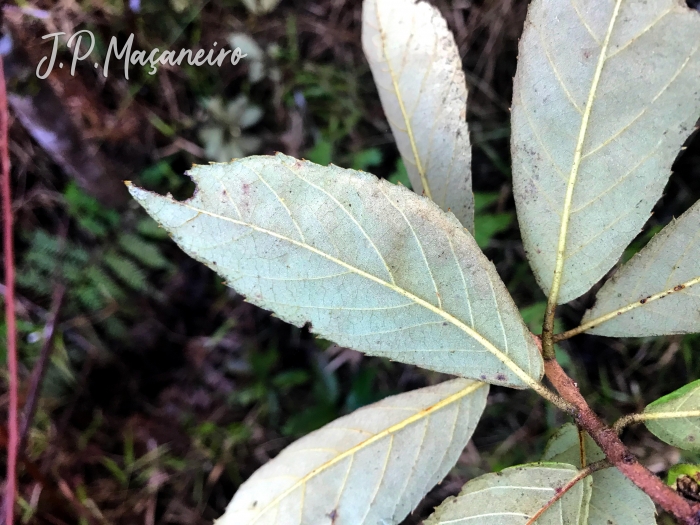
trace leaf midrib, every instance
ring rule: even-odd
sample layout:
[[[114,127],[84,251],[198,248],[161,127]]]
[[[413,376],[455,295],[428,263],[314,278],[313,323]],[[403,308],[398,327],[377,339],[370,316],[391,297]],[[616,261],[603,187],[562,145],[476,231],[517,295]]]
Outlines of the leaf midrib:
[[[295,490],[306,483],[311,479],[344,459],[348,457],[353,457],[357,452],[386,437],[391,436],[406,427],[431,415],[441,409],[452,404],[473,393],[487,384],[479,382],[474,382],[466,387],[429,407],[421,410],[409,417],[380,432],[332,458],[310,472],[298,480],[291,486],[277,496],[269,503],[261,509],[259,514],[252,520],[251,525],[263,516],[270,509],[274,507]]]
[[[607,54],[610,41],[621,6],[622,0],[617,0],[613,12],[598,59],[587,102],[582,119],[567,186],[563,209],[555,263],[555,268],[548,302],[551,306],[557,304],[562,280],[562,276],[565,259],[567,235],[575,186],[582,159],[583,148],[588,129],[589,121],[603,69],[607,59]]]
[[[582,332],[600,326],[606,322],[616,318],[638,308],[647,306],[656,301],[680,293],[697,285],[700,284],[700,275],[690,280],[647,297],[641,300],[635,301],[617,309],[597,317],[581,325],[578,330]]]
[[[529,375],[507,355],[483,336],[451,314],[404,289],[345,262],[308,244],[250,223],[221,215],[193,206],[189,203],[176,201],[172,198],[164,197],[172,203],[188,208],[198,213],[246,227],[290,243],[307,250],[351,271],[362,277],[366,278],[391,290],[435,313],[461,330],[487,349],[529,387],[539,392],[543,389],[539,382],[534,379]]]
[[[421,161],[414,136],[411,122],[405,107],[397,79],[390,61],[386,52],[386,35],[383,29],[381,19],[379,13],[379,2],[375,2],[375,12],[377,23],[377,28],[381,42],[381,51],[387,66],[396,98],[406,127],[406,132],[416,164],[416,168],[419,174],[425,195],[430,199],[433,200],[426,173]]]

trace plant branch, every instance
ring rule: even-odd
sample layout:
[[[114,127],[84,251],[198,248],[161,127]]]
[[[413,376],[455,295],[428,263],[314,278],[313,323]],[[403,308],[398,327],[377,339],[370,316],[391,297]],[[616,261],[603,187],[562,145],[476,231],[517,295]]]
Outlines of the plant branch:
[[[542,342],[541,351],[545,361],[556,359],[554,347],[554,323],[557,303],[556,302],[556,297],[552,302],[551,297],[547,304],[543,326],[541,344]]]
[[[547,377],[562,397],[575,407],[573,415],[576,423],[587,432],[606,455],[607,460],[647,494],[658,504],[674,516],[684,525],[700,525],[700,505],[693,505],[679,494],[666,485],[663,481],[638,462],[637,458],[630,452],[620,440],[616,432],[605,424],[590,408],[581,394],[576,384],[565,372],[555,360],[545,360],[545,368]]]
[[[650,420],[663,419],[668,419],[694,417],[700,417],[700,410],[690,410],[688,411],[664,412],[636,413],[626,415],[617,420],[613,425],[613,430],[619,435],[628,425]]]
[[[53,349],[53,343],[56,325],[59,313],[63,300],[65,292],[65,287],[60,284],[55,287],[53,296],[50,317],[44,329],[44,341],[41,349],[39,358],[34,366],[30,380],[30,384],[23,409],[19,433],[19,439],[18,450],[23,450],[36,408],[48,360]]]
[[[14,523],[14,503],[16,491],[16,469],[18,450],[18,371],[16,337],[16,325],[14,285],[13,222],[11,203],[11,195],[8,141],[8,123],[7,98],[3,62],[0,57],[0,160],[2,175],[3,241],[5,280],[6,289],[5,300],[6,325],[7,333],[7,355],[9,382],[8,438],[7,457],[6,493],[5,520],[7,524]]]
[[[540,516],[560,499],[577,484],[577,483],[595,472],[613,466],[606,460],[602,460],[591,464],[578,472],[576,476],[560,489],[559,489],[555,495],[527,521],[525,525],[533,525]]]
[[[582,333],[595,327],[618,316],[645,305],[691,287],[700,283],[700,276],[653,295],[647,297],[589,321],[575,328],[553,336],[553,343],[565,340]]]

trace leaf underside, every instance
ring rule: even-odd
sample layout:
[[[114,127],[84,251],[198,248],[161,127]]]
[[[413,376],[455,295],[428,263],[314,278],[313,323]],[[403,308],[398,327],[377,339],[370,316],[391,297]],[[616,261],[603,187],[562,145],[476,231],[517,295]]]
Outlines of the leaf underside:
[[[560,463],[540,463],[509,468],[497,473],[486,474],[467,483],[459,495],[445,500],[424,525],[472,525],[523,525],[553,497],[565,485],[577,475],[577,469],[571,465]],[[551,507],[536,521],[537,525],[586,525],[587,512],[590,495],[590,476],[578,483]]]
[[[448,382],[387,398],[339,419],[295,442],[258,470],[237,492],[217,525],[301,525],[314,524],[353,525],[398,524],[413,509],[433,486],[442,480],[456,462],[472,434],[486,404],[488,385],[460,378]]]
[[[425,198],[366,173],[331,166],[323,167],[279,154],[273,157],[255,156],[229,163],[195,167],[189,172],[198,188],[191,200],[181,202],[131,186],[131,194],[165,228],[184,251],[225,277],[227,284],[258,306],[274,311],[280,318],[299,327],[310,322],[312,331],[343,346],[442,372],[522,389],[543,376],[543,362],[535,344],[498,274],[460,223]]]
[[[526,252],[541,287],[549,294],[552,287],[560,239],[565,238],[561,259],[563,266],[558,303],[565,303],[588,291],[618,260],[623,251],[645,224],[669,177],[671,165],[700,115],[700,99],[697,80],[700,76],[700,13],[687,7],[683,0],[536,0],[531,4],[521,41],[512,108],[512,145],[514,194]]]
[[[669,418],[646,420],[645,424],[652,433],[665,442],[682,449],[696,452],[700,451],[700,418],[698,414],[700,410],[700,380],[697,380],[657,400],[646,407],[644,412],[648,414],[667,414]],[[692,417],[673,417],[676,412],[696,412]]]
[[[451,210],[464,226],[474,232],[474,200],[471,185],[471,149],[466,119],[467,89],[461,61],[454,38],[438,10],[427,3],[413,0],[365,0],[363,6],[362,43],[379,93],[380,99],[408,173],[413,189],[419,194],[425,193],[444,210]]]
[[[592,488],[587,525],[655,525],[656,508],[653,502],[646,494],[615,468],[608,468],[594,473],[589,477],[592,481]],[[560,428],[548,443],[543,457],[543,461],[553,461],[571,464],[578,468],[582,468],[578,428],[572,424],[566,424]],[[604,454],[588,434],[584,434],[584,446],[586,465],[606,458]]]
[[[646,247],[615,273],[613,277],[601,288],[596,297],[596,304],[584,316],[583,323],[631,305],[636,308],[621,313],[587,332],[599,335],[621,337],[693,333],[700,332],[700,238],[700,202],[697,202],[679,218],[668,225],[652,239]],[[668,293],[659,299],[648,299],[662,292]]]

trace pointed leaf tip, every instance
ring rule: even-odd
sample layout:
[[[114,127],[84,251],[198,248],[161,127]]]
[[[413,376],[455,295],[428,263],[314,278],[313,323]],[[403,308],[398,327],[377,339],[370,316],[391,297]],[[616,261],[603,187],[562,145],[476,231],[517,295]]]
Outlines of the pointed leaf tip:
[[[181,202],[132,187],[131,194],[169,231],[182,250],[212,268],[252,303],[275,312],[281,319],[301,327],[310,320],[316,333],[343,346],[435,370],[517,388],[538,387],[543,373],[543,361],[511,298],[493,266],[453,215],[443,212],[432,202],[372,175],[335,167],[323,167],[279,154],[275,156],[254,156],[233,163],[199,167],[190,173],[198,187],[191,199]]]
[[[424,193],[444,210],[452,208],[463,225],[473,232],[474,201],[471,185],[471,147],[466,119],[467,89],[460,56],[453,36],[438,10],[426,2],[411,0],[365,0],[363,4],[362,42],[375,82],[379,87],[380,99],[414,190],[420,195]]]

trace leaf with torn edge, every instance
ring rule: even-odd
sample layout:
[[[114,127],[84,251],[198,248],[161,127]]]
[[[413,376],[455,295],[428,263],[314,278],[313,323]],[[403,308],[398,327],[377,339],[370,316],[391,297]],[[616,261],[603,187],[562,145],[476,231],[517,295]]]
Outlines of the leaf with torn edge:
[[[643,415],[645,424],[650,431],[660,439],[669,444],[682,449],[696,452],[700,451],[700,380],[696,380],[648,405],[645,409]]]
[[[593,325],[586,332],[599,335],[621,337],[692,333],[700,332],[700,236],[700,200],[679,218],[668,225],[660,232],[636,255],[613,275],[597,294],[595,306],[584,315],[582,325]]]
[[[512,145],[514,194],[526,252],[541,287],[563,304],[587,292],[618,260],[627,245],[639,233],[668,180],[672,164],[684,142],[692,132],[700,115],[700,97],[696,96],[700,72],[700,14],[681,0],[535,0],[530,6],[519,53],[512,108]]]
[[[468,482],[458,496],[446,499],[424,525],[472,525],[524,525],[566,485],[577,476],[578,470],[571,465],[560,463],[535,463],[508,468],[500,472],[484,475]],[[587,521],[591,482],[589,476],[578,482],[535,521],[536,525],[586,525]]]
[[[273,157],[255,156],[229,163],[195,167],[189,172],[198,187],[192,199],[182,202],[131,186],[131,194],[165,228],[184,251],[225,277],[227,283],[252,303],[275,312],[280,318],[299,327],[311,322],[313,332],[346,347],[435,370],[517,388],[538,387],[544,364],[534,341],[493,265],[486,259],[471,236],[451,214],[443,212],[429,200],[369,174],[332,166],[323,167],[279,154]]]
[[[433,386],[394,396],[358,410],[331,423],[295,442],[257,471],[240,488],[216,525],[305,525],[309,524],[364,525],[399,523],[420,501],[433,486],[441,481],[453,466],[470,438],[486,404],[488,385],[460,378]]]
[[[613,467],[595,472],[589,477],[592,481],[592,490],[587,525],[656,525],[656,509],[652,500],[617,469]],[[575,425],[568,423],[561,427],[549,441],[543,456],[543,461],[553,461],[571,464],[582,469],[581,456],[583,452],[586,465],[605,459],[605,455],[588,434],[584,433],[583,449],[579,440],[579,432]]]
[[[466,118],[467,90],[461,60],[452,34],[437,9],[425,2],[412,0],[365,0],[363,6],[362,37],[363,48],[379,91],[380,99],[408,173],[413,189],[419,194],[424,193],[444,210],[451,210],[464,226],[474,232],[474,202],[471,185],[471,149]]]

